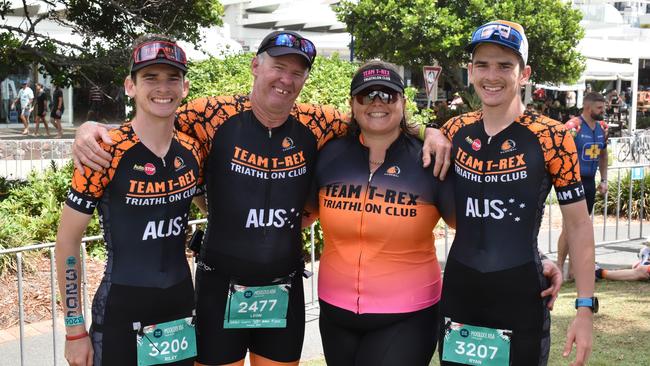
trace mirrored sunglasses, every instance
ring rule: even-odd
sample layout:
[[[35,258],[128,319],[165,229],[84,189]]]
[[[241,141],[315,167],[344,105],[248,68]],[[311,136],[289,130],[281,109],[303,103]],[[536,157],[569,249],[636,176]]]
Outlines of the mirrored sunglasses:
[[[316,49],[313,43],[307,39],[295,36],[295,35],[287,33],[283,33],[269,39],[266,44],[260,47],[260,53],[265,51],[272,47],[287,47],[299,50],[306,54],[310,60],[310,63],[312,63],[316,55]]]
[[[177,45],[172,43],[161,41],[153,41],[142,44],[133,51],[133,59],[134,65],[162,57],[170,61],[176,62],[186,66],[187,64],[187,59],[184,50]]]
[[[364,105],[368,105],[372,103],[377,96],[384,104],[391,104],[395,103],[398,99],[399,92],[392,90],[365,90],[358,93],[355,97],[356,101],[360,104]]]
[[[516,29],[508,25],[502,24],[487,24],[477,29],[472,36],[472,43],[489,39],[493,39],[494,37],[498,37],[502,41],[507,43],[519,49],[523,40],[521,33]]]

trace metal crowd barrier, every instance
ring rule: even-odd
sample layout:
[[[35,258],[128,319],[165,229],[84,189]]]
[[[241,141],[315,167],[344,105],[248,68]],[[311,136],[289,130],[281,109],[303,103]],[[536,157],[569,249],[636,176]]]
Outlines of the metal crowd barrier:
[[[644,239],[644,223],[647,215],[644,211],[643,200],[645,193],[644,184],[640,184],[640,191],[641,203],[638,208],[639,214],[636,220],[632,221],[632,215],[628,214],[625,219],[621,219],[621,204],[626,201],[629,214],[634,205],[633,186],[635,181],[644,181],[646,176],[650,173],[650,163],[641,164],[613,165],[608,167],[608,192],[602,197],[603,207],[600,212],[596,212],[596,207],[592,215],[592,221],[597,214],[603,218],[602,224],[594,224],[594,233],[595,243],[597,247],[626,241]],[[553,253],[557,251],[557,236],[560,229],[555,229],[552,223],[561,223],[561,215],[553,215],[553,208],[558,206],[555,195],[552,191],[547,197],[544,217],[548,219],[547,234],[546,253]],[[616,186],[615,192],[618,192],[616,199],[616,209],[612,224],[608,223],[607,207],[611,199],[609,191]],[[628,187],[622,187],[622,180],[630,173]],[[538,246],[543,249],[542,234],[538,235]],[[628,192],[626,197],[622,197],[623,188],[627,188]],[[597,185],[600,180],[598,176],[596,180]],[[597,192],[597,201],[600,194]]]
[[[70,159],[73,139],[30,139],[28,140],[0,140],[0,176],[10,179],[25,179],[32,170],[37,170],[41,171],[49,167],[51,161],[55,161],[59,167],[66,163]]]

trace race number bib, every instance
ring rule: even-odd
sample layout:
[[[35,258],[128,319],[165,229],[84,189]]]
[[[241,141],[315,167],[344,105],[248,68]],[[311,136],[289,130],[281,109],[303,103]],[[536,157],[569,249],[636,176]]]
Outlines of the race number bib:
[[[224,328],[286,328],[286,319],[289,297],[291,278],[289,278],[281,283],[267,286],[245,286],[236,284],[231,281],[224,317]]]
[[[175,362],[190,358],[195,357],[197,353],[196,348],[196,341],[195,328],[191,317],[188,317],[164,323],[146,326],[137,334],[137,362],[138,366],[145,366]]]
[[[444,346],[442,360],[469,365],[498,366],[505,366],[509,365],[510,353],[510,344],[512,335],[512,331],[475,326],[453,322],[449,318],[445,318]]]

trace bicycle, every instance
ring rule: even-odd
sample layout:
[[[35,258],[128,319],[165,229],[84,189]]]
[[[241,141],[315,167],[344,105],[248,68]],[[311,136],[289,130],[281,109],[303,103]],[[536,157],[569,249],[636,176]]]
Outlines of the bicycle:
[[[648,138],[646,131],[642,130],[636,130],[633,135],[622,143],[617,156],[619,162],[623,162],[631,155],[632,160],[637,164],[640,160],[641,156],[644,156],[646,160],[650,160],[650,142]]]

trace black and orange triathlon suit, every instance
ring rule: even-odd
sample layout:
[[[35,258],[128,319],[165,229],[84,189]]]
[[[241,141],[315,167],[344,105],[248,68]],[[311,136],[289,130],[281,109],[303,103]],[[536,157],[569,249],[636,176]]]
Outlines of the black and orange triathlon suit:
[[[444,341],[459,323],[500,330],[504,337],[511,336],[509,350],[510,365],[546,365],[550,344],[550,316],[540,293],[549,286],[543,274],[537,247],[537,238],[548,193],[554,186],[560,206],[585,199],[580,179],[576,146],[562,124],[541,115],[526,112],[505,129],[494,136],[487,136],[481,112],[474,112],[451,119],[442,127],[442,132],[452,141],[455,179],[457,229],[445,269],[441,307],[441,331],[439,352],[442,358]],[[477,353],[476,345],[472,346],[460,342],[451,344],[457,354]],[[485,348],[481,348],[482,357],[486,355]],[[441,362],[445,365],[452,365],[457,363]],[[487,352],[488,359],[494,353]]]
[[[296,104],[285,122],[279,127],[268,129],[253,114],[248,96],[199,98],[180,108],[178,116],[178,128],[199,140],[208,155],[205,171],[209,220],[200,255],[196,281],[197,293],[197,330],[198,362],[206,364],[225,364],[243,359],[248,348],[254,353],[278,362],[290,362],[300,359],[304,333],[304,300],[302,282],[303,260],[301,236],[302,213],[309,190],[318,148],[335,135],[341,135],[347,127],[335,109],[314,105]],[[290,286],[285,326],[272,328],[224,328],[226,308],[232,283],[244,286],[266,286],[280,281],[288,281]]]
[[[84,214],[92,214],[97,206],[107,251],[107,262],[103,279],[93,299],[91,337],[93,344],[95,365],[136,365],[136,333],[133,329],[133,323],[138,322],[143,326],[175,320],[193,315],[194,303],[192,280],[185,253],[186,226],[192,198],[201,191],[202,152],[197,142],[183,133],[175,132],[169,149],[164,158],[157,157],[139,139],[129,122],[109,132],[115,144],[111,146],[101,146],[113,156],[109,168],[99,171],[86,168],[84,173],[75,169],[66,205]],[[192,359],[173,365],[192,365]]]
[[[422,168],[422,141],[402,133],[387,150],[383,164],[373,173],[369,172],[369,150],[362,143],[362,135],[355,134],[328,143],[321,152],[316,167],[315,185],[318,191],[319,212],[325,241],[324,251],[320,261],[318,290],[321,307],[320,327],[326,361],[332,365],[428,365],[435,350],[438,333],[438,307],[442,286],[441,275],[432,232],[442,213],[447,217],[453,217],[453,193],[451,180],[441,182],[433,176],[432,168]]]

